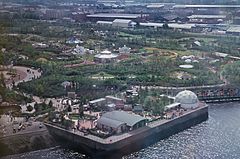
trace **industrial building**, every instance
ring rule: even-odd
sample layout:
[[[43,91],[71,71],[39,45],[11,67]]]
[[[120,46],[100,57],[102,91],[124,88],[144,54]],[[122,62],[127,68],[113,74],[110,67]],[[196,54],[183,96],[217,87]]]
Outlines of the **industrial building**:
[[[130,114],[126,112],[122,111],[111,111],[113,112],[108,112],[102,115],[103,116],[99,118],[97,122],[97,128],[101,129],[102,130],[110,132],[121,133],[137,129],[146,125],[147,119],[139,115],[134,114]]]
[[[97,24],[105,26],[110,26],[124,28],[134,28],[136,25],[136,23],[131,20],[125,19],[116,19],[113,21],[97,21]]]
[[[116,19],[121,19],[136,20],[140,19],[145,16],[147,15],[137,14],[128,14],[112,13],[99,13],[97,14],[93,14],[87,15],[87,19],[91,21],[96,21],[94,22],[101,21],[114,21]]]
[[[190,15],[192,16],[188,16],[190,24],[191,23],[197,23],[216,24],[222,22],[226,19],[226,15]]]
[[[89,101],[89,105],[90,107],[94,107],[97,108],[95,107],[107,108],[104,110],[108,110],[110,111],[118,109],[124,109],[124,101],[123,99],[112,96],[107,96],[104,98],[100,98],[95,100]]]
[[[136,23],[131,20],[121,19],[115,19],[112,24],[113,27],[130,28],[131,28],[135,27]]]
[[[240,34],[240,25],[236,26],[232,26],[227,29],[226,33],[229,34],[235,35],[239,36]]]
[[[174,23],[170,23],[166,25],[168,26],[168,27],[172,29],[187,30],[185,31],[189,30],[188,31],[196,27],[196,25],[194,24],[182,24]],[[165,23],[140,23],[140,26],[150,27],[157,28],[163,28],[164,24]]]

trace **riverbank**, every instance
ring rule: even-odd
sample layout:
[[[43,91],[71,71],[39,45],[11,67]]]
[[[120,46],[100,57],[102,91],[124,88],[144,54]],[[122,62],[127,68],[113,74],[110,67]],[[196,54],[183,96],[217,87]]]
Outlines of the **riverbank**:
[[[3,156],[16,154],[33,151],[43,149],[52,147],[57,145],[57,144],[50,134],[48,132],[46,128],[41,129],[36,131],[31,131],[23,133],[8,135],[9,136],[0,137],[0,157],[4,157]]]

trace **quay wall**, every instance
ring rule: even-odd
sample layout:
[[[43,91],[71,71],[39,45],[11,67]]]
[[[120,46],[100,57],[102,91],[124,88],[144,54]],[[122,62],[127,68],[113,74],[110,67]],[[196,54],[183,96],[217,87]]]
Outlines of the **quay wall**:
[[[71,145],[79,151],[85,153],[89,155],[93,158],[121,158],[121,156],[137,151],[150,145],[155,143],[160,140],[168,137],[202,122],[208,119],[208,106],[202,107],[195,110],[187,113],[181,116],[165,122],[161,124],[154,126],[149,125],[128,133],[131,135],[118,141],[106,142],[102,142],[102,140],[97,140],[97,138],[91,139],[74,133],[52,125],[45,123],[50,133],[60,141],[66,146]]]
[[[49,148],[57,145],[57,143],[54,138],[50,135],[46,128],[41,128],[44,130],[35,131],[26,133],[9,135],[7,136],[1,136],[0,139],[0,158],[4,156],[9,155],[17,154],[26,152],[33,151],[41,149]]]

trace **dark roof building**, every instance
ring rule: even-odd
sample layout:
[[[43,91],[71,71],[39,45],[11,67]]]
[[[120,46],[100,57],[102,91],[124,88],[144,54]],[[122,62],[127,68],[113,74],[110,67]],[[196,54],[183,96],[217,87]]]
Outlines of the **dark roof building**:
[[[97,122],[97,127],[101,129],[111,131],[109,132],[115,131],[116,133],[120,133],[128,130],[132,130],[145,126],[146,124],[147,119],[139,115],[134,114],[130,114],[126,112],[122,111],[113,111],[103,114],[102,116]]]
[[[123,122],[127,124],[127,126],[132,127],[136,125],[138,123],[142,121],[144,121],[147,119],[139,115],[134,114],[130,114],[126,112],[122,111],[111,111],[113,112],[108,112],[104,114],[103,113],[103,117],[109,118],[115,120]]]
[[[116,19],[122,19],[135,20],[142,19],[140,18],[144,17],[148,15],[134,14],[128,14],[112,13],[100,13],[96,14],[93,14],[87,15],[87,18],[91,21],[112,21]]]
[[[116,129],[120,126],[126,124],[123,122],[119,121],[104,117],[101,117],[97,122],[98,124],[105,125],[106,127],[106,125],[112,128]]]

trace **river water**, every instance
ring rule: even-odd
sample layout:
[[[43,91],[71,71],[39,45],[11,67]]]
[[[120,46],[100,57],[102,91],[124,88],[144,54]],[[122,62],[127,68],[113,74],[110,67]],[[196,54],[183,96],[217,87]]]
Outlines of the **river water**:
[[[209,119],[205,122],[170,137],[164,140],[159,141],[155,144],[130,155],[123,157],[125,159],[162,159],[171,158],[194,159],[220,159],[224,158],[229,159],[240,159],[240,103],[229,103],[227,104],[222,104],[210,105],[209,110]],[[41,150],[23,154],[5,157],[5,159],[60,159],[75,159],[88,158],[86,156],[73,151],[64,149],[59,147],[49,149]]]

